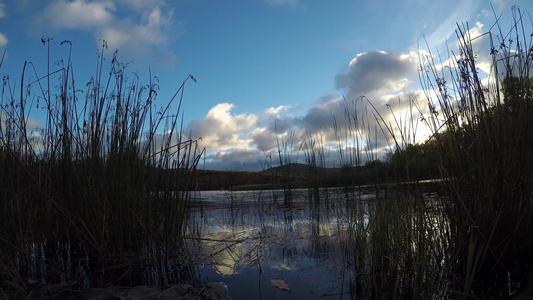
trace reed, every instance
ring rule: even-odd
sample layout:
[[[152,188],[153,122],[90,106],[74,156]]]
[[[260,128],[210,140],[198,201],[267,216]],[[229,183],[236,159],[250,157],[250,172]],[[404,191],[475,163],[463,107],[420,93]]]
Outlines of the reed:
[[[443,298],[507,298],[519,291],[533,264],[533,238],[528,233],[532,230],[533,196],[533,82],[531,78],[533,50],[530,24],[524,24],[524,14],[515,6],[512,11],[514,22],[509,30],[504,30],[497,20],[494,27],[497,33],[488,32],[481,36],[472,36],[467,24],[457,28],[457,52],[450,51],[445,64],[426,51],[420,51],[420,80],[426,95],[428,109],[423,109],[419,98],[408,99],[410,108],[400,116],[391,109],[392,121],[386,120],[368,98],[362,97],[347,104],[344,119],[333,116],[341,167],[355,172],[340,173],[350,179],[346,187],[361,185],[359,170],[364,160],[376,162],[378,132],[391,144],[389,161],[381,163],[390,169],[386,180],[394,183],[383,186],[382,176],[376,173],[372,196],[360,188],[345,189],[346,221],[344,233],[338,237],[347,254],[346,265],[354,271],[352,293],[360,298],[412,299]],[[314,169],[324,163],[324,146],[310,136],[299,144],[307,163]],[[489,39],[493,64],[487,77],[480,77],[478,57],[474,46],[479,39]],[[428,193],[424,185],[415,180],[425,179],[421,176],[440,179],[436,193]],[[418,143],[417,132],[422,123],[433,130],[431,137],[423,143]],[[312,199],[320,187],[319,180],[309,194]],[[373,116],[377,125],[372,129],[369,116]],[[422,161],[431,168],[420,169]]]
[[[420,118],[434,132],[429,140],[418,146],[415,137],[418,120],[416,114],[425,111],[416,101],[410,98],[410,110],[406,116],[393,115],[393,122],[387,122],[372,102],[368,102],[383,134],[390,140],[393,168],[389,174],[393,182],[412,181],[417,168],[415,159],[421,155],[421,149],[429,149],[438,155],[438,167],[442,179],[439,197],[429,198],[420,184],[394,184],[383,190],[376,186],[375,201],[362,205],[356,194],[347,201],[352,204],[346,244],[350,245],[355,273],[354,292],[361,298],[426,298],[435,296],[453,298],[507,298],[518,292],[531,268],[533,248],[533,239],[528,234],[532,228],[532,192],[533,110],[531,106],[533,98],[531,25],[523,22],[524,13],[514,6],[512,28],[506,31],[496,22],[496,35],[489,32],[481,36],[472,36],[467,24],[457,28],[458,53],[451,52],[447,59],[448,67],[426,52],[420,54],[420,79],[428,101],[429,113]],[[474,46],[476,39],[489,39],[492,58],[491,71],[487,78],[482,78],[477,66],[478,58]],[[346,161],[356,161],[361,152],[357,152]],[[346,132],[358,132],[356,128]],[[359,136],[347,136],[361,140]]]
[[[323,178],[325,174],[323,174],[326,166],[326,157],[323,140],[320,135],[314,135],[310,132],[307,132],[307,135],[300,144],[300,150],[303,152],[306,164],[310,167],[308,173],[310,177],[308,181],[308,197],[311,204],[317,205],[321,200],[321,194],[325,195],[324,201],[328,201],[328,197],[327,188],[323,186]],[[321,189],[325,189],[325,193],[321,193]],[[326,207],[328,206],[326,202]]]
[[[60,62],[58,70],[50,71],[50,51],[48,55],[48,72],[42,77],[31,62],[25,62],[18,90],[5,76],[0,102],[0,227],[0,284],[3,293],[13,297],[30,296],[33,291],[43,285],[72,282],[72,288],[85,288],[89,286],[153,284],[180,279],[183,274],[175,271],[182,262],[177,259],[183,251],[184,240],[188,219],[189,191],[193,189],[194,171],[203,151],[197,147],[197,141],[187,139],[181,132],[180,111],[186,83],[195,78],[189,75],[177,89],[173,97],[162,107],[155,106],[158,88],[157,77],[151,77],[148,85],[143,85],[136,76],[131,80],[127,79],[126,64],[120,62],[116,51],[108,65],[105,59],[106,44],[104,40],[97,57],[95,74],[87,83],[83,91],[76,86],[70,54],[73,48],[69,41],[63,41],[60,47],[68,47],[68,58]],[[31,115],[37,108],[44,113],[44,125],[30,128]],[[51,39],[42,39],[49,51]],[[29,73],[37,80],[29,81]],[[51,83],[55,90],[50,90]]]
[[[357,105],[350,106],[345,113],[351,120],[343,129],[335,125],[337,139],[341,141],[352,140],[357,147],[344,146],[340,147],[341,161],[362,163],[362,158],[366,158],[367,172],[375,172],[365,177],[376,178],[372,186],[364,189],[360,187],[361,174],[355,174],[353,184],[356,188],[351,189],[345,193],[347,214],[346,235],[341,237],[343,246],[347,254],[347,266],[353,270],[352,294],[358,298],[367,299],[427,299],[439,294],[447,281],[443,274],[446,267],[444,259],[448,250],[448,225],[439,208],[439,202],[428,197],[425,185],[411,181],[411,171],[413,164],[413,144],[416,139],[416,125],[409,124],[418,120],[414,104],[403,116],[398,116],[391,110],[395,123],[388,123],[369,99],[362,97]],[[396,162],[377,160],[375,146],[380,133],[387,140]],[[376,128],[371,130],[369,115],[374,115]],[[381,166],[388,169],[388,174],[383,177]],[[360,106],[366,104],[369,109]]]
[[[352,283],[352,292],[356,297],[366,299],[426,299],[431,298],[438,294],[443,284],[442,273],[444,266],[442,258],[444,248],[442,241],[443,226],[438,212],[421,195],[415,196],[415,192],[410,192],[408,196],[396,195],[376,198],[372,201],[367,200],[355,202],[350,209],[352,213],[348,227],[348,235],[345,239],[346,247],[350,256],[348,260],[352,266],[354,273],[354,279]]]
[[[529,271],[533,252],[533,238],[528,233],[532,228],[532,208],[531,196],[533,192],[533,151],[533,93],[531,76],[533,51],[531,36],[531,25],[524,22],[524,13],[514,6],[512,12],[514,22],[509,30],[503,29],[499,21],[493,26],[495,33],[489,32],[481,36],[472,36],[467,23],[457,28],[458,53],[451,52],[449,56],[450,68],[439,68],[431,56],[421,55],[421,79],[424,89],[433,93],[428,93],[428,106],[435,108],[427,119],[434,132],[434,138],[440,149],[443,175],[447,193],[442,203],[450,228],[451,243],[448,258],[454,263],[449,266],[448,274],[462,298],[479,297],[508,297],[515,293]],[[493,63],[488,78],[480,78],[474,44],[477,39],[488,39]]]

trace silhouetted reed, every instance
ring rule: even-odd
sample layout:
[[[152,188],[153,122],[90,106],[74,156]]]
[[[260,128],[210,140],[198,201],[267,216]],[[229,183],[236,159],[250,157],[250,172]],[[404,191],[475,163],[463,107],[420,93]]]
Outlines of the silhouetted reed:
[[[434,138],[440,149],[444,181],[447,193],[443,206],[450,225],[451,241],[449,274],[462,297],[508,297],[515,292],[529,271],[533,250],[533,238],[529,233],[532,229],[533,159],[533,94],[531,74],[533,50],[531,40],[531,24],[524,24],[525,14],[513,6],[513,23],[510,29],[503,29],[498,21],[493,27],[496,34],[489,32],[481,36],[473,36],[467,24],[458,27],[457,32],[459,53],[450,53],[449,67],[442,68],[429,56],[421,56],[421,76],[423,87],[435,95],[428,95],[430,107],[436,108],[427,120],[434,131]],[[482,39],[489,41],[492,60],[489,77],[482,78],[478,69],[478,56],[474,41]]]
[[[372,108],[371,112],[374,116],[381,132],[391,145],[387,180],[394,183],[385,186],[375,185],[373,201],[361,200],[361,189],[352,189],[360,193],[346,194],[348,214],[347,232],[342,242],[352,257],[348,261],[354,268],[353,291],[358,297],[395,299],[430,298],[435,296],[453,298],[489,297],[506,298],[517,292],[530,270],[533,257],[533,239],[528,233],[532,230],[533,160],[533,110],[531,106],[533,97],[531,29],[523,23],[523,13],[513,6],[514,23],[510,31],[504,31],[497,21],[494,27],[499,32],[494,36],[490,32],[480,36],[473,36],[467,25],[457,27],[458,53],[451,52],[446,62],[436,62],[430,52],[420,51],[420,78],[428,103],[428,110],[422,108],[419,98],[410,99],[407,115],[399,116],[391,108],[392,122],[387,121],[369,99],[362,97]],[[366,111],[352,105],[345,114],[351,122],[344,122],[346,129],[334,122],[339,147],[340,159],[346,169],[358,170],[363,156],[375,153],[362,145],[373,145],[361,132],[371,133]],[[438,197],[428,198],[424,185],[416,182],[417,164],[425,149],[435,152],[430,161],[439,166],[431,168],[431,178],[441,177]],[[478,67],[478,55],[473,45],[475,40],[488,39],[492,58],[490,73],[485,79],[481,77]],[[421,120],[434,131],[430,139],[418,145],[416,135]],[[352,184],[358,186],[357,173]]]
[[[185,83],[195,77],[188,76],[178,88],[174,96],[160,108],[155,105],[158,88],[157,77],[152,77],[147,85],[142,85],[136,76],[131,80],[127,80],[126,65],[120,62],[116,51],[107,65],[103,54],[108,45],[104,42],[98,54],[96,71],[81,91],[76,84],[70,53],[73,47],[68,40],[60,44],[69,48],[68,58],[59,62],[59,69],[51,72],[49,61],[47,75],[40,76],[30,62],[25,62],[18,91],[6,75],[4,79],[0,106],[0,284],[2,292],[9,297],[21,297],[42,286],[72,281],[71,289],[105,285],[124,285],[153,284],[179,280],[184,274],[180,256],[186,257],[183,247],[188,218],[189,191],[193,189],[194,171],[202,153],[195,140],[189,140],[181,132],[180,111]],[[42,126],[32,126],[32,113],[39,108],[44,116]],[[50,46],[51,39],[43,38],[43,44]]]

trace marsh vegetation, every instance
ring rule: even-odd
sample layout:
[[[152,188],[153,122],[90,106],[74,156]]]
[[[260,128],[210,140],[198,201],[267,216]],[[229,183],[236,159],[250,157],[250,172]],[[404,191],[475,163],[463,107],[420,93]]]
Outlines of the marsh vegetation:
[[[96,73],[81,91],[75,84],[70,58],[55,72],[44,76],[37,74],[31,63],[25,63],[18,93],[8,77],[4,77],[1,99],[0,124],[0,255],[0,283],[3,297],[14,298],[32,296],[31,292],[42,285],[71,282],[73,289],[91,286],[116,285],[160,284],[172,277],[189,275],[167,271],[173,265],[183,265],[176,259],[183,251],[192,179],[190,175],[194,170],[201,153],[194,140],[181,140],[179,113],[184,85],[194,77],[186,78],[166,107],[158,108],[153,104],[157,91],[157,82],[151,80],[148,85],[142,85],[136,78],[131,81],[126,80],[125,67],[114,54],[108,70],[104,70],[104,44],[98,57]],[[44,110],[46,120],[43,128],[30,128],[30,112],[36,109]],[[170,112],[169,108],[174,101],[179,110]],[[63,47],[71,47],[70,42],[64,41]],[[158,134],[161,129],[170,134]]]

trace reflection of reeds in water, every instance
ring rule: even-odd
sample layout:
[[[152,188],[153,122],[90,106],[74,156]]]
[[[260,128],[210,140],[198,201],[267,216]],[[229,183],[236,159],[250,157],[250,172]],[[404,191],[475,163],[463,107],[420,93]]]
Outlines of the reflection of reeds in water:
[[[295,191],[290,211],[283,203],[276,202],[269,192],[238,192],[230,194],[221,194],[220,203],[242,202],[242,209],[236,210],[228,205],[223,204],[219,207],[204,211],[203,215],[198,214],[202,219],[209,220],[204,226],[200,240],[202,247],[205,251],[201,251],[203,262],[211,262],[216,270],[221,274],[227,275],[231,274],[236,276],[246,268],[256,269],[259,277],[265,269],[272,270],[284,270],[288,272],[309,272],[316,268],[334,269],[339,272],[345,270],[337,261],[341,259],[340,250],[336,238],[336,227],[329,224],[335,219],[334,215],[341,214],[341,210],[333,211],[319,210],[313,218],[308,206],[307,194],[303,191]],[[277,192],[283,195],[283,190]],[[331,281],[337,280],[332,276]],[[233,222],[234,218],[239,221]]]
[[[348,252],[352,254],[350,262],[354,269],[353,291],[358,297],[367,298],[391,299],[400,298],[431,298],[438,291],[442,282],[443,260],[445,248],[442,239],[445,223],[437,222],[440,213],[433,210],[433,204],[420,195],[415,196],[418,192],[413,188],[408,195],[397,194],[386,198],[378,197],[364,204],[354,204],[344,243]]]
[[[179,113],[185,82],[194,77],[188,77],[165,108],[156,108],[157,81],[152,81],[147,85],[141,85],[137,79],[126,81],[125,66],[119,62],[115,53],[110,63],[108,75],[104,72],[104,43],[97,61],[96,75],[88,81],[83,92],[75,85],[70,57],[61,65],[58,71],[40,77],[29,63],[24,66],[20,94],[10,89],[2,89],[0,120],[0,268],[0,287],[11,297],[21,297],[39,285],[73,281],[71,289],[109,284],[118,285],[156,284],[177,280],[186,273],[175,269],[184,253],[182,247],[188,216],[189,189],[193,187],[191,179],[200,154],[195,141],[184,139],[180,131]],[[37,108],[43,110],[46,122],[42,128],[29,127],[30,113]],[[38,80],[27,82],[30,69]],[[178,106],[176,111],[170,112],[172,103]],[[4,86],[12,86],[6,76]],[[62,47],[69,47],[71,42],[65,41]],[[44,87],[57,87],[55,92]],[[49,45],[51,40],[42,40]]]

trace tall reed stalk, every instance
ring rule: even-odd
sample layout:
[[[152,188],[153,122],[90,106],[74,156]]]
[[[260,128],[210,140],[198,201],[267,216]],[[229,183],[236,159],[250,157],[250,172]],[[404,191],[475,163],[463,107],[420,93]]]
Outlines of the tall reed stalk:
[[[533,228],[533,171],[533,81],[531,77],[533,52],[531,24],[524,24],[524,14],[513,6],[513,26],[507,32],[496,22],[496,35],[489,32],[481,36],[471,36],[469,25],[457,26],[458,53],[451,51],[446,63],[436,62],[432,55],[420,54],[420,79],[428,101],[429,114],[420,119],[434,132],[430,139],[424,143],[439,153],[443,193],[438,198],[427,198],[421,185],[405,184],[389,185],[390,192],[384,197],[376,190],[375,202],[368,202],[363,211],[368,212],[364,218],[355,213],[362,210],[355,196],[350,207],[354,212],[348,226],[348,243],[352,240],[356,295],[361,297],[378,298],[425,298],[437,296],[456,298],[508,298],[519,290],[531,268],[533,260],[533,239],[529,233]],[[424,111],[415,101],[410,101],[410,113],[400,118],[393,113],[393,122],[387,122],[369,100],[382,132],[388,138],[400,160],[401,168],[392,173],[396,181],[411,181],[417,153],[413,153],[418,119],[413,116]],[[479,71],[476,45],[482,38],[489,41],[492,66],[486,79]]]
[[[300,149],[303,151],[306,163],[309,167],[309,173],[310,179],[308,183],[310,185],[308,188],[309,194],[308,192],[310,203],[319,204],[321,196],[320,189],[323,188],[322,182],[326,165],[325,151],[322,136],[313,136],[309,131],[306,137],[300,144]],[[327,201],[327,189],[325,195]]]
[[[378,133],[384,138],[400,158],[402,169],[390,173],[387,185],[376,179],[376,184],[370,189],[362,189],[355,176],[355,186],[360,186],[352,193],[345,193],[347,215],[346,236],[341,237],[341,243],[346,250],[348,264],[353,270],[352,292],[357,298],[368,299],[429,299],[439,293],[445,283],[444,271],[446,266],[443,259],[447,250],[448,237],[447,222],[440,212],[436,200],[427,198],[424,185],[409,182],[411,168],[409,151],[415,139],[417,124],[409,124],[417,121],[415,105],[412,105],[405,115],[397,116],[391,111],[394,123],[387,122],[369,98],[361,97],[359,104],[369,104],[370,110],[362,109],[357,105],[349,106],[344,114],[352,121],[346,123],[346,129],[335,126],[339,146],[346,140],[352,140],[357,147],[340,147],[341,161],[350,162],[359,162],[360,168],[362,157],[376,164],[376,150],[372,145],[377,145]],[[373,131],[368,118],[369,112],[374,116],[376,127]],[[368,172],[376,172],[375,178],[379,179],[379,168],[368,168]]]
[[[291,176],[293,172],[292,158],[293,154],[295,138],[294,140],[294,132],[291,132],[285,136],[281,137],[281,141],[277,137],[277,145],[279,165],[281,169],[281,174],[284,178],[283,183],[284,201],[284,205],[290,208],[292,200],[293,191],[292,180]]]
[[[489,32],[481,36],[472,36],[468,24],[457,27],[458,53],[450,52],[448,68],[440,68],[431,56],[421,55],[421,79],[424,89],[433,93],[428,93],[429,106],[435,109],[427,119],[434,132],[434,137],[440,147],[443,177],[448,192],[443,202],[444,211],[450,224],[451,246],[447,259],[451,262],[448,273],[462,297],[501,298],[508,297],[514,293],[527,274],[533,258],[533,237],[529,234],[533,228],[533,171],[533,82],[531,78],[533,49],[531,24],[525,24],[525,14],[514,6],[512,10],[514,22],[509,30],[503,29],[498,22],[493,26],[495,33]],[[489,76],[483,79],[478,69],[478,62],[475,44],[481,39],[489,40],[492,63]]]
[[[116,51],[108,65],[105,61],[106,42],[99,51],[95,73],[81,91],[76,85],[71,58],[72,44],[67,40],[60,44],[68,49],[68,58],[60,63],[60,68],[40,76],[31,62],[25,62],[18,90],[5,76],[0,102],[0,285],[3,293],[13,297],[26,296],[39,286],[67,282],[73,283],[71,288],[85,288],[89,286],[153,284],[180,279],[178,258],[183,252],[184,236],[188,219],[189,191],[193,189],[194,171],[203,151],[197,147],[197,141],[188,139],[181,133],[180,112],[186,83],[195,77],[189,76],[183,81],[172,98],[162,107],[155,106],[158,86],[155,76],[147,85],[142,85],[137,77],[127,80],[126,65],[120,62]],[[44,125],[35,127],[31,125],[33,113],[37,109],[44,113]],[[51,39],[43,39],[43,44],[50,46]],[[55,89],[46,88],[51,82]]]

